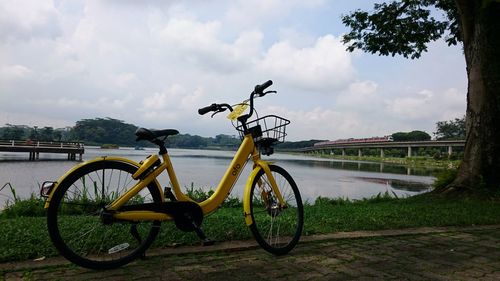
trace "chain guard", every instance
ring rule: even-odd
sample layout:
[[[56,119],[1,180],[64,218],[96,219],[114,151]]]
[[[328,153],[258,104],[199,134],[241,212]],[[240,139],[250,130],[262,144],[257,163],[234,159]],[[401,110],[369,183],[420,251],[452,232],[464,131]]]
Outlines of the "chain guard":
[[[193,231],[201,226],[203,219],[203,212],[200,206],[193,202],[182,202],[176,201],[178,202],[169,202],[172,203],[176,203],[171,213],[174,218],[175,226],[182,231],[188,232]]]
[[[157,212],[164,213],[172,216],[177,227],[179,229],[186,232],[193,231],[201,226],[203,219],[203,212],[201,208],[198,204],[194,202],[184,201],[168,201],[170,202],[156,203],[151,203],[128,205],[122,206],[119,211],[147,210]]]

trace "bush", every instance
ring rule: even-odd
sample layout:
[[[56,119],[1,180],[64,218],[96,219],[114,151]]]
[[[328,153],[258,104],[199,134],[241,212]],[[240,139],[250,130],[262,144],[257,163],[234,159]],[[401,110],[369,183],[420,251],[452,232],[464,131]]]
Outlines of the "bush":
[[[379,193],[376,195],[369,198],[364,198],[359,202],[371,203],[390,202],[394,201],[399,199],[399,198],[393,190],[390,194],[389,191],[385,191],[384,193]]]
[[[33,193],[30,198],[26,199],[21,199],[15,200],[14,204],[8,204],[6,208],[1,212],[0,217],[6,218],[25,217],[34,217],[45,216],[45,211],[44,207],[45,199],[37,198]]]
[[[345,198],[333,198],[318,196],[320,197],[317,197],[314,203],[315,206],[324,205],[343,205],[351,203],[351,202],[349,199]]]
[[[454,152],[450,155],[449,155],[448,159],[452,161],[459,160],[463,158],[463,152]]]
[[[458,173],[458,169],[454,168],[455,169],[449,169],[443,170],[436,174],[436,179],[433,184],[434,189],[441,189],[447,186],[452,183],[455,178],[456,178]]]
[[[201,188],[194,188],[194,183],[191,183],[191,187],[189,188],[186,187],[186,195],[195,201],[199,203],[204,201],[210,197],[214,192],[213,190],[209,190],[208,192],[205,191]]]
[[[436,160],[442,160],[443,158],[442,154],[440,153],[442,152],[435,152],[433,156],[433,159]]]

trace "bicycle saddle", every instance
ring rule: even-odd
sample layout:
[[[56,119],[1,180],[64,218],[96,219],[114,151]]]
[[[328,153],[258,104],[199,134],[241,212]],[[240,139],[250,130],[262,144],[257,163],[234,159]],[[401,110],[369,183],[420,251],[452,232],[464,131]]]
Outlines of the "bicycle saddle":
[[[173,135],[175,135],[179,133],[177,130],[173,129],[155,130],[151,130],[144,128],[138,128],[135,133],[137,137],[136,141],[143,140],[152,141],[160,137],[167,137]]]

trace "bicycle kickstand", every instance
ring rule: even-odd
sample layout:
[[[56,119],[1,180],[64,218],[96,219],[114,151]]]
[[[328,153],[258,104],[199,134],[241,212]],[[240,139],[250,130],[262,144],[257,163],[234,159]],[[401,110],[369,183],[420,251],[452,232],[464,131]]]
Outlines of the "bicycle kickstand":
[[[130,232],[132,236],[136,239],[139,244],[143,243],[142,242],[142,240],[137,230],[137,223],[135,223],[131,225]],[[145,258],[146,260],[146,253],[145,251],[141,254],[140,258],[144,260]]]
[[[197,226],[195,222],[193,221],[192,220],[192,224],[197,235],[200,239],[202,244],[202,246],[211,246],[215,244],[215,241],[208,238],[206,236],[200,226]]]

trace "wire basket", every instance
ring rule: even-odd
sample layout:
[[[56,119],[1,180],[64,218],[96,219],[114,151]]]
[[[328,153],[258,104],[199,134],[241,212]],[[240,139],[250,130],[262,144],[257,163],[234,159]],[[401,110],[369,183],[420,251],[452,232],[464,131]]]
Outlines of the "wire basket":
[[[253,137],[256,144],[260,146],[268,146],[274,143],[284,142],[286,134],[286,126],[291,122],[284,118],[274,115],[267,115],[260,118],[251,121],[247,123],[247,129],[246,133],[242,125],[237,126],[236,128],[239,132],[242,139],[245,134],[251,133]]]

